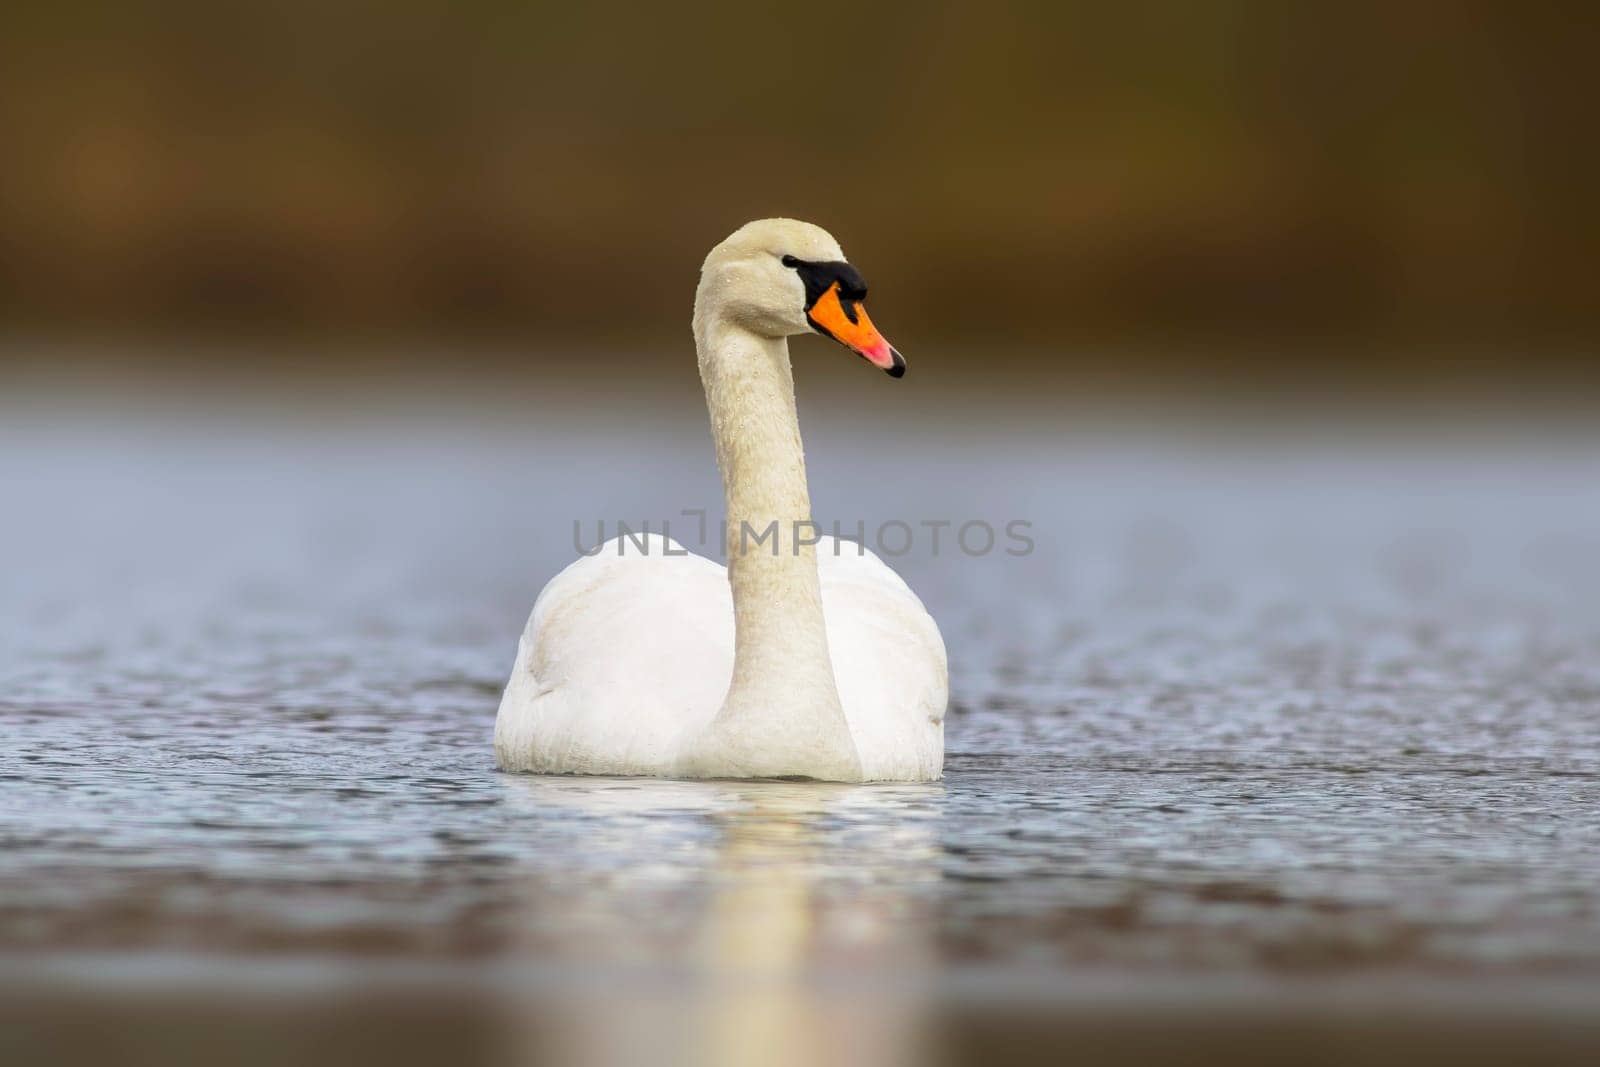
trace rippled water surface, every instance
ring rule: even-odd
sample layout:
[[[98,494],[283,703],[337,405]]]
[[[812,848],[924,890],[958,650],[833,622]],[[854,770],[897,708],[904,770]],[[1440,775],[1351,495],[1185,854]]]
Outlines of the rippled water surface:
[[[0,619],[0,950],[31,957],[113,953],[509,962],[538,971],[773,967],[911,981],[973,973],[1372,973],[1600,978],[1600,455],[1593,441],[1414,437],[1383,443],[1192,439],[1151,427],[874,427],[822,414],[806,423],[819,517],[1032,521],[1037,550],[1023,558],[916,550],[896,563],[941,622],[953,663],[946,780],[938,785],[881,787],[528,778],[497,774],[489,747],[494,711],[521,624],[539,587],[572,553],[572,520],[659,518],[718,501],[700,416],[658,424],[628,414],[621,439],[555,408],[539,419],[396,414],[291,425],[270,417],[15,414],[0,433],[8,521]]]

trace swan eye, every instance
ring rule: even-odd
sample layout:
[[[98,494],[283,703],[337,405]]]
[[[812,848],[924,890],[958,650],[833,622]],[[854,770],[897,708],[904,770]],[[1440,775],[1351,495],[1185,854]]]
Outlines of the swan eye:
[[[781,262],[784,267],[791,268],[796,268],[800,261],[795,257],[787,254],[781,257]]]

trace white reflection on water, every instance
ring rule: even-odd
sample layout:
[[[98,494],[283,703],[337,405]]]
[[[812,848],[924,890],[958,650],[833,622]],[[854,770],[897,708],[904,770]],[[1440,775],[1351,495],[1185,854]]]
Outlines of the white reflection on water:
[[[646,935],[653,923],[626,921],[686,893],[693,898],[688,925],[659,943],[626,945],[631,963],[664,967],[676,993],[668,1005],[637,990],[606,998],[603,1010],[581,1002],[554,1023],[542,1018],[521,1033],[526,1050],[555,1062],[613,1063],[676,1062],[713,1065],[926,1062],[922,1018],[929,986],[917,976],[933,968],[936,957],[917,893],[939,879],[935,804],[943,786],[854,787],[785,782],[736,783],[506,776],[508,806],[547,821],[563,816],[579,823],[565,876],[593,889],[577,899],[550,896],[551,870],[541,870],[529,886],[528,906],[539,911],[538,927],[563,926],[564,915],[550,913],[552,899],[566,900],[583,935],[567,943],[553,966],[592,967],[602,946]],[[856,996],[856,991],[891,980],[894,995]],[[595,919],[610,930],[603,935],[588,924]]]

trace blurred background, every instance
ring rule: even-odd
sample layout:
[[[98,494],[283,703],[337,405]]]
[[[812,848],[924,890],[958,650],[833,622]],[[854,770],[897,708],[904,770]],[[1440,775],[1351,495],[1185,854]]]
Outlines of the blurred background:
[[[1596,1063],[1600,1029],[1600,307],[1596,297],[1600,19],[1584,5],[1459,2],[816,5],[14,1],[0,13],[0,1061],[922,1063],[1086,1062]],[[688,325],[699,262],[736,225],[780,213],[825,225],[871,282],[873,317],[910,361],[895,382],[817,338],[792,345],[814,507],[822,524],[1030,523],[1034,552],[969,557],[922,536],[894,564],[938,620],[951,657],[945,781],[895,789],[500,776],[489,743],[500,692],[535,595],[602,523],[663,523],[695,549],[683,508],[719,510],[720,494]]]
[[[1468,384],[1561,396],[1592,387],[1600,155],[1593,133],[1595,18],[1582,5],[1159,3],[866,5],[831,23],[795,6],[467,3],[107,3],[11,4],[0,18],[0,308],[8,333],[31,340],[111,343],[125,372],[180,365],[184,374],[330,372],[356,366],[379,342],[386,367],[439,364],[429,344],[522,377],[572,369],[561,345],[627,344],[641,359],[681,368],[692,279],[708,246],[748,218],[787,213],[831,227],[874,284],[886,323],[909,335],[902,344],[989,374],[1043,374],[1081,386],[1258,384],[1455,389]],[[228,368],[170,341],[292,340]]]

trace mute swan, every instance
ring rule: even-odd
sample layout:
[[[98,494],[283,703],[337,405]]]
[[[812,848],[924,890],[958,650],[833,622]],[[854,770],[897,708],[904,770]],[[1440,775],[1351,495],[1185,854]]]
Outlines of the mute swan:
[[[620,536],[552,578],[535,603],[498,711],[494,741],[499,766],[507,771],[707,778],[799,777],[840,782],[937,780],[941,776],[947,688],[946,652],[935,622],[900,577],[862,546],[817,534],[812,519],[786,337],[815,331],[838,341],[894,377],[904,375],[905,361],[877,332],[861,303],[867,287],[828,232],[789,218],[750,222],[714,248],[703,263],[692,324],[726,501],[728,568],[691,554],[660,534],[640,543]]]

